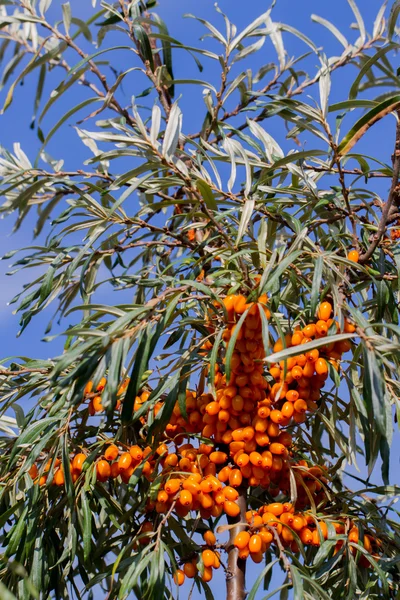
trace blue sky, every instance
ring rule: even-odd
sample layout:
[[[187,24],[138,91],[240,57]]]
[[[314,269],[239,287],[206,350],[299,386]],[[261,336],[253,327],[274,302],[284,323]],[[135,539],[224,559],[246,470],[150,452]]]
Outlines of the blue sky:
[[[59,353],[62,348],[62,340],[56,340],[49,344],[42,342],[44,330],[55,306],[45,311],[46,315],[35,317],[21,337],[16,338],[19,316],[12,314],[12,308],[6,304],[32,276],[28,270],[11,277],[6,276],[10,260],[0,262],[0,321],[3,343],[1,357],[17,355],[48,358]],[[323,46],[328,56],[341,54],[341,48],[336,39],[320,25],[311,22],[310,15],[315,13],[333,22],[350,41],[357,39],[357,31],[348,26],[355,20],[346,0],[331,2],[316,0],[278,0],[272,16],[274,20],[288,23],[306,34],[319,46]],[[34,76],[25,80],[23,87],[17,86],[14,103],[0,119],[0,144],[11,150],[13,143],[20,142],[24,151],[33,161],[40,145],[35,131],[30,129],[36,80]],[[216,45],[208,40],[201,42],[199,38],[205,31],[195,20],[182,18],[183,13],[191,13],[208,20],[223,29],[223,19],[216,13],[213,0],[162,0],[157,11],[167,24],[172,36],[187,44],[206,47]],[[81,144],[70,120],[61,135],[55,136],[48,148],[52,156],[65,158],[64,169],[80,168],[83,161],[90,157],[88,149]],[[394,137],[394,121],[391,116],[372,128],[360,145],[359,150],[375,155],[389,163]],[[183,128],[186,134],[199,129],[204,113],[204,106],[201,86],[184,86],[182,90],[181,106],[184,114]],[[269,2],[258,0],[245,3],[238,0],[221,0],[218,5],[241,30],[269,7]],[[15,235],[10,235],[13,217],[0,220],[0,254],[31,244],[34,217],[32,213]],[[204,60],[205,70],[199,73],[192,59],[182,50],[174,50],[174,77],[202,79],[218,84],[219,72],[209,61]],[[334,74],[331,99],[335,101],[346,99],[349,87],[356,75],[356,69],[347,69]],[[79,89],[76,95],[67,95],[46,117],[42,126],[45,134],[65,111],[81,98],[85,97],[85,90]],[[381,4],[379,0],[359,0],[359,5],[369,32]],[[134,74],[125,82],[126,104],[130,102],[130,96],[148,85],[141,76]],[[71,0],[72,13],[83,19],[92,13],[91,0]],[[294,37],[287,34],[283,38],[289,55],[296,55],[306,52],[306,47]],[[276,59],[272,45],[267,43],[254,61],[254,71],[262,64]],[[121,70],[133,65],[131,53],[109,55]],[[318,60],[313,56],[306,60],[309,71],[314,73],[318,68]],[[104,300],[109,303],[122,301],[113,291],[105,293]],[[392,450],[392,460],[398,465],[399,446],[397,441]],[[61,2],[54,0],[50,15],[59,15]],[[385,198],[386,183],[373,183]],[[54,87],[49,78],[44,96]],[[216,578],[217,586],[224,585],[221,574]],[[257,570],[250,565],[249,580]],[[5,90],[0,92],[0,103],[4,102]],[[380,482],[380,475],[378,471],[373,479]],[[78,61],[70,55],[71,65]],[[114,39],[111,35],[108,44],[113,44]],[[277,128],[272,135],[281,133]],[[271,587],[278,580],[274,577]],[[193,600],[201,597],[193,594]],[[261,591],[257,599],[263,598]],[[88,123],[82,126],[90,129]],[[317,92],[312,92],[317,99]]]

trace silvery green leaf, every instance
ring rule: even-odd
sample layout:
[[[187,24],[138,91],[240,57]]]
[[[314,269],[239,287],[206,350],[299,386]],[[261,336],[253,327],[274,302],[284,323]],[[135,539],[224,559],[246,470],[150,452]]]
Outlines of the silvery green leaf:
[[[238,246],[242,238],[246,231],[254,209],[255,203],[255,199],[246,199],[243,206],[241,210],[241,214],[238,232],[235,245]]]
[[[250,24],[239,34],[234,38],[229,46],[229,52],[231,53],[242,41],[245,37],[250,35],[256,29],[261,25],[265,24],[267,19],[270,14],[271,10],[270,9],[265,13],[258,17]]]
[[[163,155],[169,160],[173,157],[176,150],[178,144],[182,126],[182,115],[181,111],[176,102],[172,106],[169,116],[167,127],[165,132],[162,150]]]
[[[39,11],[42,16],[44,15],[51,5],[52,4],[52,0],[40,0],[39,5]]]
[[[387,0],[385,0],[383,4],[378,12],[377,16],[374,22],[373,30],[373,34],[371,35],[375,38],[382,34],[385,28],[385,21],[384,16],[387,4]]]
[[[231,164],[231,174],[227,184],[228,189],[231,193],[236,180],[236,163],[234,150],[230,139],[226,137],[223,143],[223,147],[229,155]]]
[[[366,34],[365,25],[363,19],[356,3],[355,0],[348,0],[348,2],[355,16],[360,34],[360,39],[359,44],[360,46],[364,44],[366,39]]]
[[[282,71],[285,67],[286,61],[286,55],[285,51],[281,32],[278,23],[274,23],[268,14],[266,17],[266,23],[270,32],[270,37],[278,56],[279,64]]]
[[[345,37],[336,26],[329,21],[317,15],[313,14],[311,16],[312,21],[320,24],[327,28],[338,40],[346,49],[349,48],[349,44]]]
[[[237,54],[234,58],[232,62],[232,64],[233,64],[255,52],[256,52],[264,45],[266,37],[262,37],[261,39],[256,42],[246,47]]]
[[[71,12],[71,7],[69,2],[67,2],[63,4],[62,5],[63,21],[65,30],[67,36],[69,36],[69,32],[70,28],[72,15]]]
[[[247,119],[249,126],[250,130],[256,138],[260,140],[263,143],[268,161],[271,163],[275,162],[274,156],[280,158],[284,157],[283,151],[277,142],[265,130],[260,124],[253,120]]]
[[[319,79],[319,88],[321,107],[324,117],[326,117],[328,109],[328,104],[331,85],[331,79],[329,65],[327,64],[326,57],[321,58],[324,64],[321,68]]]

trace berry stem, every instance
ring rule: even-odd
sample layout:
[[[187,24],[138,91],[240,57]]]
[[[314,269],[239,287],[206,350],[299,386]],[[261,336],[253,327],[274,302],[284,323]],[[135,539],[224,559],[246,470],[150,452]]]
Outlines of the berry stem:
[[[240,513],[235,517],[227,517],[229,525],[237,525],[230,529],[230,537],[227,548],[228,554],[228,567],[226,576],[227,594],[227,600],[245,600],[246,595],[245,586],[245,582],[246,560],[238,557],[239,550],[234,545],[234,541],[237,535],[242,531],[246,529],[246,512],[247,508],[246,487],[238,487],[239,496],[236,501],[240,508]]]

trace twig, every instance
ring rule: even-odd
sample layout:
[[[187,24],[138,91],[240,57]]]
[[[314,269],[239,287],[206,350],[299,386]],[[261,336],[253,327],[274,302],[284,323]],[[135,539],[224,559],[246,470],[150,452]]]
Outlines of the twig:
[[[372,242],[366,252],[360,256],[359,260],[360,264],[365,264],[370,259],[381,240],[385,232],[388,221],[390,217],[390,213],[394,202],[398,194],[399,190],[400,160],[400,110],[397,110],[397,117],[396,132],[395,147],[393,157],[393,173],[391,186],[387,202],[383,205],[381,218],[378,227],[377,232],[374,234]]]

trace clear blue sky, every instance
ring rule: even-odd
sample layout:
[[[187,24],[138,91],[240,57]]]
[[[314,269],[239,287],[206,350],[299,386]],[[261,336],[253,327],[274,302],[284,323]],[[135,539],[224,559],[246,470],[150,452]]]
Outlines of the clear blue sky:
[[[56,340],[49,345],[41,341],[45,327],[55,307],[51,306],[45,313],[34,318],[21,337],[17,338],[19,315],[12,315],[12,308],[6,304],[32,276],[31,271],[24,271],[12,277],[6,277],[9,261],[2,261],[0,265],[0,322],[3,340],[1,357],[16,355],[47,358],[58,354],[62,348],[62,340]],[[311,22],[310,15],[315,13],[332,21],[350,41],[357,39],[357,31],[349,28],[354,18],[346,0],[331,2],[316,0],[278,0],[272,16],[274,20],[288,23],[308,35],[319,46],[323,46],[328,56],[341,54],[341,48],[335,38],[325,29],[319,25]],[[26,79],[23,86],[18,86],[13,105],[0,119],[0,144],[11,150],[14,142],[21,141],[22,148],[33,161],[40,145],[36,132],[29,128],[32,114],[36,80],[34,76]],[[209,20],[223,28],[222,18],[215,12],[213,0],[161,0],[158,12],[166,22],[172,36],[187,44],[207,47],[210,41],[199,42],[199,38],[205,31],[195,20],[181,18],[184,13],[191,13]],[[90,157],[89,151],[79,141],[70,121],[64,128],[63,133],[52,140],[48,149],[54,157],[65,159],[64,169],[80,168],[83,160]],[[389,163],[393,145],[393,119],[389,117],[372,129],[360,146],[363,151],[377,156]],[[183,129],[187,133],[199,128],[204,112],[201,86],[186,86],[181,88],[182,98],[180,103],[184,113]],[[240,30],[268,8],[269,3],[261,0],[246,2],[238,0],[220,0],[219,5]],[[0,256],[12,249],[35,243],[32,239],[34,215],[28,217],[17,234],[10,236],[13,217],[0,221]],[[205,79],[217,84],[219,75],[218,70],[204,59],[205,72],[199,73],[192,59],[183,51],[175,50],[173,55],[175,77]],[[58,118],[80,98],[87,97],[86,90],[80,89],[77,95],[67,94],[44,119],[43,129],[46,134]],[[332,97],[334,101],[347,99],[349,86],[357,73],[352,69],[335,73],[333,78]],[[368,31],[372,31],[372,25],[381,2],[377,0],[359,0],[359,5],[366,23]],[[124,86],[127,105],[132,93],[137,93],[148,85],[143,78],[133,76],[127,79]],[[72,13],[82,19],[93,13],[90,0],[71,0]],[[289,55],[297,55],[307,51],[306,47],[293,36],[285,33],[284,42]],[[254,62],[254,71],[262,64],[276,59],[273,48],[268,42]],[[109,56],[121,70],[134,65],[124,63],[132,60],[132,55],[115,53]],[[102,297],[107,303],[121,302],[121,297],[110,291]],[[310,72],[315,72],[319,66],[316,57],[312,56],[306,61]],[[397,442],[392,451],[392,459],[398,467],[399,446]],[[218,585],[216,597],[220,597],[224,582],[220,573],[216,580]],[[59,14],[61,2],[54,0],[50,15]],[[46,88],[48,94],[54,86],[54,80],[49,76]],[[254,567],[249,567],[249,580],[253,578],[256,571]],[[0,93],[0,103],[4,102],[5,93],[3,89]],[[381,183],[380,191],[384,197],[386,190]],[[114,44],[111,35],[106,44]],[[378,471],[374,480],[380,481],[380,475]],[[71,65],[78,61],[70,56]],[[90,124],[86,123],[81,127],[90,129]],[[264,595],[261,591],[257,597],[260,600]],[[186,598],[186,587],[181,597]],[[201,597],[193,594],[193,600]],[[275,576],[271,586],[278,580]]]

